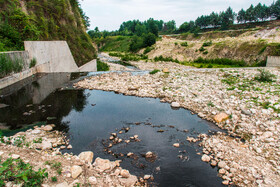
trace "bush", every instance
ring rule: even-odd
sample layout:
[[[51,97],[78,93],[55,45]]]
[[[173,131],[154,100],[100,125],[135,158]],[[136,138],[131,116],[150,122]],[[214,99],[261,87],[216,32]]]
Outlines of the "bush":
[[[194,60],[194,63],[199,63],[210,64],[227,65],[229,65],[237,67],[242,67],[246,66],[246,62],[242,60],[235,60],[224,58],[209,59],[205,59],[201,57],[197,58],[199,59]]]
[[[23,68],[23,63],[24,65],[23,59],[19,58],[16,58],[13,60],[8,56],[5,54],[0,54],[0,78],[3,77],[4,77],[13,72],[20,72]]]
[[[207,41],[209,42],[204,42],[202,46],[203,47],[207,47],[212,45],[212,41]]]
[[[157,37],[152,33],[147,33],[149,34],[144,34],[143,37],[143,47],[146,47],[151,46],[156,43],[156,39]]]
[[[161,71],[157,69],[152,70],[154,71],[149,72],[149,74],[155,74]]]
[[[97,60],[97,71],[109,71],[109,67],[108,64],[107,64],[103,62],[98,59]]]
[[[198,49],[200,50],[198,51],[202,52],[206,50],[204,47],[202,47]]]
[[[205,51],[201,54],[207,55],[208,53],[207,49],[206,51]]]
[[[8,181],[6,182],[12,181],[17,184],[22,183],[24,187],[29,187],[41,186],[42,183],[45,178],[48,178],[48,174],[45,169],[39,169],[38,171],[34,171],[32,166],[29,164],[24,163],[21,159],[17,159],[15,160],[11,158],[8,158],[7,160],[3,162],[0,159],[0,186],[5,186],[5,185],[4,181]]]
[[[144,50],[144,54],[146,54],[150,52],[155,48],[152,47],[148,47]]]
[[[181,43],[181,46],[187,47],[188,46],[188,42],[185,42]]]
[[[260,82],[273,82],[273,79],[276,78],[276,75],[275,75],[264,69],[258,69],[259,73],[260,72],[259,74],[255,76],[255,80],[259,81]]]
[[[30,68],[34,67],[37,63],[37,62],[36,58],[33,58],[30,63],[29,68]]]

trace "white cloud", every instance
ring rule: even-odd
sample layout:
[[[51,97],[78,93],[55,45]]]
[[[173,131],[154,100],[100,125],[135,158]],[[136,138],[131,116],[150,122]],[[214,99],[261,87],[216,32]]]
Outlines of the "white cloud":
[[[132,0],[82,0],[81,3],[83,9],[88,17],[90,17],[91,23],[91,30],[97,26],[98,26],[100,30],[118,30],[122,22],[135,19],[138,19],[142,21],[147,19],[151,17],[155,19],[167,21],[171,20],[175,20],[178,26],[186,21],[195,20],[198,16],[208,14],[212,12],[212,11],[219,12],[227,9],[230,5],[236,13],[242,8],[247,9],[251,3],[255,5],[260,2],[269,5],[274,1],[272,0],[202,0]]]

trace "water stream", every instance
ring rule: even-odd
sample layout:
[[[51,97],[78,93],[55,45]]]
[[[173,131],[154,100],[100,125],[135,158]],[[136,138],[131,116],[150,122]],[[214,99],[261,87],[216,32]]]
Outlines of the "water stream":
[[[189,136],[195,137],[200,133],[207,133],[221,130],[213,124],[207,121],[201,119],[196,115],[192,115],[188,110],[182,109],[176,110],[172,109],[168,103],[161,103],[159,99],[147,98],[142,98],[131,96],[126,96],[112,92],[99,91],[95,90],[81,90],[73,89],[71,85],[75,80],[92,74],[86,74],[78,73],[74,74],[66,73],[59,73],[57,74],[41,74],[29,79],[1,91],[0,103],[9,105],[0,109],[0,127],[6,135],[11,135],[21,130],[25,130],[33,126],[29,124],[56,124],[56,129],[60,130],[65,132],[69,138],[73,149],[62,151],[77,154],[83,151],[94,151],[95,157],[107,158],[111,160],[122,160],[122,167],[128,169],[133,174],[140,176],[147,174],[152,174],[156,179],[149,184],[157,186],[221,186],[222,179],[217,176],[217,169],[212,167],[208,164],[201,161],[201,156],[196,154],[202,150],[197,143],[190,143],[185,139]],[[118,137],[127,140],[132,136],[139,135],[140,142],[121,143],[113,146],[110,153],[104,150],[108,146],[110,134],[114,132],[117,133],[122,130],[124,134],[118,134]],[[158,157],[152,161],[145,159],[142,155],[149,151],[154,152]],[[128,152],[132,152],[138,157],[132,158],[125,157]],[[180,148],[176,148],[172,146],[175,143],[180,143]],[[122,128],[130,128],[126,133]]]

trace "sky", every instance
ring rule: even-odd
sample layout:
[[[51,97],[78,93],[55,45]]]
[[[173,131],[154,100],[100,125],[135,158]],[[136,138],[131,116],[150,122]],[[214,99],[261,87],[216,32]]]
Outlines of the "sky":
[[[138,19],[142,21],[152,18],[158,20],[162,20],[166,22],[171,20],[175,20],[178,27],[186,21],[195,20],[198,16],[210,14],[213,11],[218,12],[226,10],[230,5],[234,11],[237,12],[242,8],[247,9],[251,4],[256,5],[260,2],[260,3],[268,5],[272,4],[273,0],[80,0],[82,8],[86,14],[90,19],[91,24],[90,29],[97,27],[101,30],[107,30],[109,31],[118,30],[121,24],[125,21],[131,20]]]

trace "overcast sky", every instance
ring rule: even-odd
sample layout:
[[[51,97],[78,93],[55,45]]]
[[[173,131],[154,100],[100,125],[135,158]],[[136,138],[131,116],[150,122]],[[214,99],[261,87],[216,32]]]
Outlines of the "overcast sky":
[[[198,16],[203,15],[209,14],[213,11],[218,12],[225,10],[230,6],[232,7],[235,12],[237,12],[242,8],[247,9],[251,4],[255,5],[259,3],[270,5],[274,0],[80,0],[83,9],[86,14],[90,19],[91,23],[90,29],[94,29],[95,27],[99,27],[99,30],[118,30],[122,22],[135,19],[142,21],[146,20],[152,17],[154,19],[167,21],[171,20],[175,20],[178,28],[185,21],[195,20]]]

